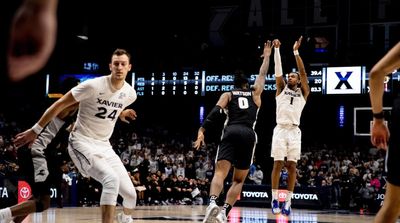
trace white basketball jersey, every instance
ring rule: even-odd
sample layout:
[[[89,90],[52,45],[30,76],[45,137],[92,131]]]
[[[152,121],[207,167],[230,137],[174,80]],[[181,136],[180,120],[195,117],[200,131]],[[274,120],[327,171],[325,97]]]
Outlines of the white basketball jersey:
[[[109,75],[87,80],[76,86],[71,90],[73,97],[80,102],[77,118],[74,127],[74,131],[91,138],[104,141],[109,140],[112,134],[116,122],[121,112],[128,106],[135,101],[137,97],[136,92],[132,86],[125,82],[122,88],[113,92],[111,84],[111,77]]]
[[[303,96],[300,88],[297,88],[296,91],[290,89],[286,85],[280,94],[276,98],[276,120],[277,124],[288,125],[299,125],[300,123],[301,114],[306,102]]]

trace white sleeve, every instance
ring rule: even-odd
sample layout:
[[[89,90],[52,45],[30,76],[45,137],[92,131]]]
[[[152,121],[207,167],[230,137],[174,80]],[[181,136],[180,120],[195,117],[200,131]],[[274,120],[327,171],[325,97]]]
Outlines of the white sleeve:
[[[88,98],[92,96],[95,87],[97,82],[93,81],[96,79],[90,79],[92,80],[87,80],[79,84],[71,89],[71,92],[73,96],[76,101],[81,101]]]
[[[57,117],[56,117],[54,118],[53,118],[39,135],[32,145],[32,151],[36,151],[39,149],[45,149],[47,146],[52,140],[56,135],[63,125],[64,125],[65,121]]]
[[[283,75],[282,68],[280,52],[279,48],[274,48],[275,52],[274,55],[275,71],[275,76],[278,77]]]

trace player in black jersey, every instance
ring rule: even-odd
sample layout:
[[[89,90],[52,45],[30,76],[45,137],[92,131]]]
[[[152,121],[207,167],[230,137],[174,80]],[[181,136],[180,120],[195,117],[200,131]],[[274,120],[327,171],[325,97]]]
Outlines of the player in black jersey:
[[[392,103],[391,118],[389,128],[385,123],[385,117],[383,112],[384,84],[385,76],[392,75],[393,71],[400,68],[400,42],[398,42],[387,54],[374,65],[370,72],[369,82],[370,92],[369,91],[371,105],[373,114],[373,124],[371,130],[371,143],[378,148],[387,150],[386,155],[385,170],[387,174],[387,182],[385,196],[383,205],[378,212],[373,222],[379,223],[381,222],[390,223],[398,222],[397,221],[400,215],[400,173],[398,170],[400,158],[400,152],[399,148],[400,142],[400,95],[398,94],[394,99]]]
[[[16,223],[22,222],[30,213],[37,212],[42,212],[50,207],[51,186],[53,186],[60,190],[59,184],[61,184],[62,178],[62,173],[67,170],[66,161],[70,159],[67,153],[66,148],[70,127],[73,123],[78,109],[78,103],[68,107],[64,110],[46,126],[33,143],[30,148],[21,148],[18,150],[19,164],[23,172],[26,176],[26,181],[31,185],[33,196],[28,200],[11,207],[5,208],[0,210],[0,222],[8,223],[12,220]],[[64,81],[63,86],[66,91],[79,83],[79,80],[72,78]]]
[[[271,41],[267,41],[264,45],[263,54],[263,61],[258,75],[252,88],[250,88],[247,77],[241,72],[235,73],[234,85],[234,89],[221,95],[216,105],[208,115],[206,119],[198,131],[197,139],[194,143],[194,148],[199,149],[204,143],[204,132],[221,119],[226,118],[224,126],[223,135],[217,152],[215,172],[211,183],[210,192],[210,203],[207,209],[203,222],[211,223],[218,222],[227,222],[227,216],[235,202],[242,189],[243,184],[248,174],[249,168],[252,162],[255,148],[257,141],[257,136],[254,130],[256,122],[258,111],[261,105],[261,93],[264,91],[265,79],[269,66],[269,60],[271,53],[272,46]],[[216,201],[223,188],[224,182],[232,166],[234,167],[232,184],[228,190],[224,206],[220,211]]]

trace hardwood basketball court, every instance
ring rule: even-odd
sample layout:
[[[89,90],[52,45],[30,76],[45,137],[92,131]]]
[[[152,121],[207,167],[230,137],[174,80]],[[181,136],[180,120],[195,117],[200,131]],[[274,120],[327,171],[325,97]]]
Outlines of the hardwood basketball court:
[[[278,216],[274,216],[269,208],[238,207],[234,207],[231,212],[228,221],[230,223],[237,223],[241,222],[250,223],[270,223],[272,222],[287,223],[361,223],[372,222],[374,215],[351,213],[347,211],[317,210],[293,209],[290,217]],[[179,223],[202,222],[206,207],[197,205],[192,206],[182,205],[172,205],[168,206],[137,206],[134,218],[134,223]],[[52,208],[43,213],[38,213],[30,215],[23,223],[97,223],[101,222],[99,207],[65,207],[63,208]],[[117,213],[121,211],[121,207],[117,207]]]

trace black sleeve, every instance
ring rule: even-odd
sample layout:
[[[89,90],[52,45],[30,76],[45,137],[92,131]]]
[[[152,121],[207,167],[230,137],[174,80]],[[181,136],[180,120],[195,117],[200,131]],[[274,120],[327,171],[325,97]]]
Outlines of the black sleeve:
[[[206,129],[214,126],[215,128],[216,124],[217,124],[226,119],[226,115],[224,111],[220,106],[216,105],[207,116],[205,120],[202,125],[203,128]]]

